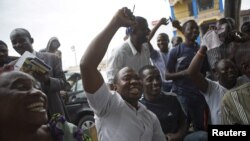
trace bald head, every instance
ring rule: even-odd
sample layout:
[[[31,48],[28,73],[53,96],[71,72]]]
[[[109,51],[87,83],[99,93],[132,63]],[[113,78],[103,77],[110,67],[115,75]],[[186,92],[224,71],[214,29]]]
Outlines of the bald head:
[[[19,71],[12,71],[10,72],[6,72],[1,74],[0,77],[0,88],[4,87],[8,87],[11,83],[17,79],[29,79],[35,82],[35,79],[33,77],[26,73]]]

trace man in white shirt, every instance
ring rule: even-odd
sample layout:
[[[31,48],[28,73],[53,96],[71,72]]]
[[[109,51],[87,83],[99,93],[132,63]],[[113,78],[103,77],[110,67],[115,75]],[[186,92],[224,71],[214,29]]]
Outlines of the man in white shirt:
[[[133,26],[129,26],[127,29],[129,37],[121,46],[115,49],[108,60],[107,68],[107,73],[108,85],[109,83],[111,89],[113,89],[114,78],[118,71],[122,68],[126,66],[128,66],[132,68],[137,72],[138,72],[140,68],[146,65],[150,65],[150,53],[148,45],[146,42],[148,41],[147,36],[148,36],[150,31],[148,27],[147,21],[145,18],[137,16],[136,18],[135,16],[135,22],[136,20],[137,24]]]
[[[155,115],[147,109],[140,103],[138,101],[142,94],[142,86],[141,81],[137,73],[129,67],[126,67],[120,70],[114,79],[115,88],[116,92],[111,92],[105,84],[102,76],[97,67],[103,58],[107,50],[109,44],[116,31],[121,27],[126,27],[137,24],[131,11],[126,8],[121,8],[115,15],[108,25],[104,29],[91,43],[82,57],[80,67],[84,89],[85,89],[88,100],[91,107],[94,111],[96,120],[96,125],[99,141],[164,141],[166,140],[161,128],[159,121]]]
[[[239,78],[237,80],[238,74],[236,67],[236,66],[231,60],[227,59],[222,59],[216,63],[215,68],[215,76],[217,77],[218,81],[218,82],[210,80],[206,78],[201,74],[199,72],[200,69],[204,59],[206,51],[206,47],[201,47],[193,59],[188,69],[187,68],[187,72],[193,81],[200,90],[205,98],[210,110],[211,120],[211,124],[215,125],[222,124],[221,117],[221,105],[222,99],[227,91],[241,85],[247,81]]]

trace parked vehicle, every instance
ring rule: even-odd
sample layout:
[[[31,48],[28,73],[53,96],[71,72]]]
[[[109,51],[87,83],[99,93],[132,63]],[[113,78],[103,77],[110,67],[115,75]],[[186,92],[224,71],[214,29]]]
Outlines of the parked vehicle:
[[[92,110],[89,106],[85,93],[83,89],[80,73],[74,73],[66,72],[65,75],[67,80],[71,85],[71,91],[66,92],[66,98],[64,98],[65,102],[65,106],[68,113],[68,117],[70,121],[76,125],[84,130],[94,126],[95,125],[94,120],[94,114]]]

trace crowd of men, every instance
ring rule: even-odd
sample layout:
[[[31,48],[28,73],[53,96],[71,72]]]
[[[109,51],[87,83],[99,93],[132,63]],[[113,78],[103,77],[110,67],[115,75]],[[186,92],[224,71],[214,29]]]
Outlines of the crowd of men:
[[[189,20],[182,24],[176,20],[170,21],[165,18],[160,19],[156,26],[150,31],[146,18],[139,16],[134,16],[130,9],[125,7],[118,10],[104,29],[89,44],[80,61],[80,68],[83,85],[89,103],[95,115],[95,125],[99,141],[197,141],[206,141],[208,125],[235,124],[250,125],[250,97],[249,93],[250,85],[250,22],[243,23],[240,32],[235,27],[233,18],[222,18],[216,22],[216,27],[206,32],[203,36],[200,45],[195,41],[199,35],[199,27],[195,20]],[[16,71],[14,66],[19,59],[9,57],[7,44],[0,40],[0,105],[2,113],[0,117],[0,125],[10,126],[7,131],[0,130],[0,140],[5,139],[12,133],[21,140],[32,140],[40,137],[44,140],[59,140],[59,136],[55,135],[58,131],[51,131],[52,136],[44,126],[54,115],[59,113],[67,119],[67,112],[60,94],[61,90],[68,91],[70,86],[66,79],[62,69],[60,43],[56,36],[50,39],[46,48],[36,53],[32,45],[34,40],[28,30],[21,28],[16,28],[10,34],[10,40],[15,51],[21,55],[28,51],[48,65],[51,69],[44,73],[35,70],[30,74]],[[107,69],[108,82],[105,82],[102,75],[97,68],[107,51],[110,42],[117,31],[121,27],[126,27],[126,37],[123,44],[115,49],[108,60]],[[183,34],[184,40],[180,37],[174,37],[171,42],[173,47],[169,49],[169,38],[166,32],[157,35],[157,49],[151,45],[151,40],[160,26],[166,26],[170,24]],[[26,109],[21,109],[23,104],[12,99],[11,95],[19,97],[30,112],[24,112],[27,118],[16,118],[21,113],[14,114],[13,105],[19,104],[19,112]],[[16,130],[11,130],[14,125],[20,125],[19,129],[25,129],[21,134]],[[24,95],[31,95],[37,98],[29,98],[31,102],[23,99]],[[6,118],[8,112],[12,112],[11,118]],[[76,133],[66,132],[64,133],[69,136]],[[31,123],[26,119],[31,118]],[[5,100],[11,103],[6,104]],[[87,140],[85,137],[80,139]]]

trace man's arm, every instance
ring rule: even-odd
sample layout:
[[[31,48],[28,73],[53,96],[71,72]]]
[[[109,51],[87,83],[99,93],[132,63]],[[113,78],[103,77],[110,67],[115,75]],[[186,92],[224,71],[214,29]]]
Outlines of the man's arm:
[[[187,71],[187,73],[191,78],[196,85],[202,92],[206,92],[208,88],[208,83],[204,76],[200,73],[205,56],[207,49],[207,48],[203,46],[204,47],[201,47],[192,60],[191,63],[186,71]]]
[[[150,42],[153,37],[154,36],[156,32],[159,28],[161,25],[168,25],[169,22],[168,21],[166,18],[161,18],[160,20],[156,25],[155,27],[154,25],[154,27],[151,31],[148,37],[148,42]]]
[[[135,24],[134,16],[130,10],[126,8],[122,8],[117,12],[109,23],[104,29],[90,44],[81,59],[80,65],[80,69],[82,77],[83,84],[85,91],[89,93],[93,93],[97,91],[100,86],[104,83],[104,81],[101,74],[100,73],[97,69],[97,67],[103,58],[107,50],[108,46],[110,42],[117,30],[121,27],[127,27],[132,25]]]

